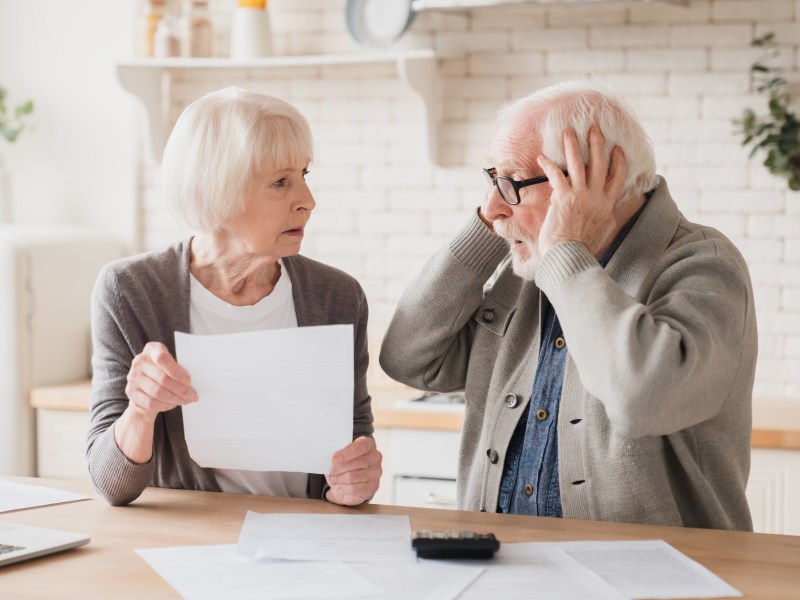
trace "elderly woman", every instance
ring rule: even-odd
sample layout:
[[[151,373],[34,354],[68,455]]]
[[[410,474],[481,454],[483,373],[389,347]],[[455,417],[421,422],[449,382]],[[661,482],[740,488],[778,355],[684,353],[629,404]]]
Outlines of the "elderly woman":
[[[172,210],[188,226],[199,233],[168,248],[117,261],[104,268],[95,287],[92,304],[93,379],[87,453],[90,476],[97,490],[113,505],[131,503],[147,486],[326,499],[339,504],[354,505],[367,501],[378,489],[382,458],[374,443],[370,399],[366,389],[367,349],[367,301],[359,284],[347,274],[298,254],[315,201],[305,181],[312,155],[312,137],[306,120],[295,108],[276,98],[231,88],[206,95],[188,106],[178,120],[165,149],[162,168],[164,192]],[[181,406],[200,401],[188,374],[175,360],[173,335],[175,331],[214,334],[326,324],[354,325],[354,441],[334,455],[328,475],[287,472],[258,472],[200,468],[190,457],[184,436]]]

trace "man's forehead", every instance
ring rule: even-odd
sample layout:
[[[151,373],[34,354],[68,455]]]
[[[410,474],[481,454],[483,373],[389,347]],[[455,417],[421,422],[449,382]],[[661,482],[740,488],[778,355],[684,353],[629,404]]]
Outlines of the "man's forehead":
[[[503,160],[497,160],[490,155],[485,156],[486,164],[491,166],[500,171],[515,171],[525,167],[519,161],[512,158],[508,158]]]
[[[493,139],[488,153],[486,157],[487,162],[499,170],[508,171],[530,170],[535,164],[536,157],[540,153],[538,136],[530,126],[529,119],[520,118],[512,116],[500,127]]]

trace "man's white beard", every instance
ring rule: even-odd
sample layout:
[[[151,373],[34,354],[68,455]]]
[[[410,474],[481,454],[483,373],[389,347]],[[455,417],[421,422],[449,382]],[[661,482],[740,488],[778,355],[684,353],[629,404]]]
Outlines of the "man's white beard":
[[[518,276],[529,281],[534,281],[540,257],[538,249],[538,243],[532,239],[528,234],[515,225],[506,223],[505,221],[497,221],[493,223],[496,233],[505,239],[511,244],[516,240],[520,240],[525,246],[528,252],[528,259],[523,259],[516,253],[512,250],[512,270]]]
[[[512,253],[512,271],[518,276],[529,281],[534,281],[539,261],[538,249],[530,249],[530,242],[523,242],[528,246],[530,254],[529,258],[527,260],[523,260]]]

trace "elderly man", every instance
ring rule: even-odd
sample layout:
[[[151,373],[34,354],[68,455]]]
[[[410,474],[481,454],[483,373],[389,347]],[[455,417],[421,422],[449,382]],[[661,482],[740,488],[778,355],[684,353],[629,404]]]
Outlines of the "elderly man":
[[[745,492],[749,469],[752,393],[757,347],[752,288],[746,263],[732,243],[716,230],[689,222],[679,211],[663,179],[656,175],[653,152],[648,137],[620,98],[590,82],[566,82],[518,100],[503,110],[484,173],[490,186],[483,205],[454,239],[431,259],[403,295],[384,340],[379,361],[389,376],[417,388],[436,391],[466,390],[466,407],[458,477],[459,506],[463,509],[545,516],[743,530],[753,529]]]

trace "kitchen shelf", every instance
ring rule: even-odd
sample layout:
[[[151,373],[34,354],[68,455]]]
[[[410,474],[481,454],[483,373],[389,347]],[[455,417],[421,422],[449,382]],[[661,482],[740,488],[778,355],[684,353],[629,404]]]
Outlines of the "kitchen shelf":
[[[223,58],[160,58],[130,60],[117,63],[117,76],[123,88],[140,99],[144,106],[148,119],[149,145],[154,161],[160,162],[166,137],[166,133],[172,77],[177,73],[208,71],[248,70],[261,72],[292,67],[303,67],[392,63],[396,65],[399,77],[420,97],[425,109],[429,156],[435,165],[438,161],[438,129],[440,109],[440,88],[435,53],[430,49],[399,52],[372,52],[332,55],[307,55],[272,57],[248,60],[235,60]]]
[[[500,6],[514,4],[536,4],[551,7],[585,5],[612,4],[637,4],[659,2],[688,6],[688,0],[413,0],[411,4],[412,11],[417,12],[425,10],[438,10],[465,9]]]

